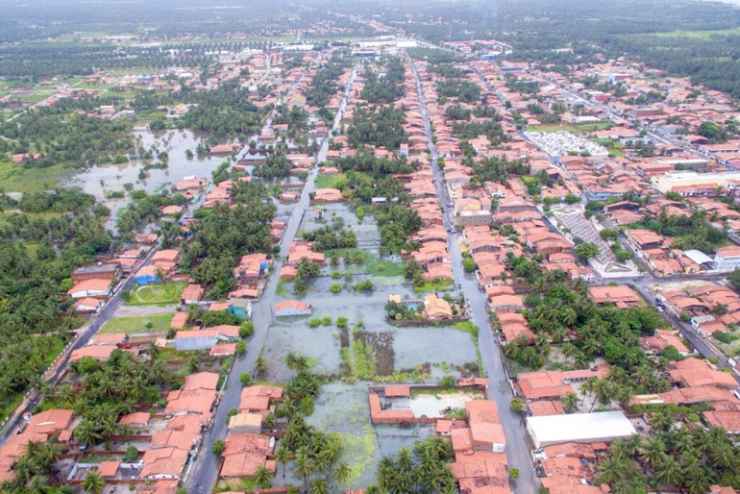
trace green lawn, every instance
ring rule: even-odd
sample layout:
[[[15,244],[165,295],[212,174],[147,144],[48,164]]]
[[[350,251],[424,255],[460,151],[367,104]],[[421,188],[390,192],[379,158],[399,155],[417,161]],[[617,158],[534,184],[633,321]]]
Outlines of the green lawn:
[[[346,270],[353,273],[364,272],[371,276],[378,277],[393,277],[404,276],[405,272],[405,263],[381,258],[367,251],[359,249],[340,249],[333,252],[342,257],[346,257],[348,255],[355,256],[359,259],[361,258],[362,262],[358,264],[353,264],[346,266]]]
[[[168,282],[138,287],[133,289],[124,296],[126,303],[130,305],[166,305],[179,303],[181,295],[187,284],[184,282]]]
[[[448,279],[438,279],[438,280],[426,282],[419,286],[415,286],[414,289],[416,293],[427,293],[432,292],[445,291],[449,289],[453,284],[452,280]]]
[[[317,188],[341,188],[346,182],[346,178],[344,174],[340,174],[326,175],[321,174],[317,176],[315,183]]]
[[[50,189],[56,186],[67,176],[71,174],[71,170],[62,165],[55,165],[43,168],[39,167],[29,167],[21,165],[17,165],[4,161],[0,160],[0,189],[6,192],[38,192]]]
[[[144,316],[117,317],[110,320],[101,328],[101,333],[120,333],[135,334],[142,333],[165,332],[170,329],[170,323],[175,313],[164,313],[162,314],[155,314]],[[151,327],[147,328],[147,323],[151,323]]]

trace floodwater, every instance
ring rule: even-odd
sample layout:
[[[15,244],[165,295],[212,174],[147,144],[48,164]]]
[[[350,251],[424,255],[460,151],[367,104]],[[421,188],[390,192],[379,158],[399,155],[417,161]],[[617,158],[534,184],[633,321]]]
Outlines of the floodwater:
[[[375,475],[380,461],[383,457],[396,455],[402,448],[412,448],[416,441],[421,440],[433,434],[432,426],[421,425],[404,427],[387,425],[373,426],[370,421],[368,398],[368,388],[366,383],[347,384],[339,383],[332,383],[322,386],[321,393],[316,401],[314,414],[307,418],[307,422],[323,431],[339,434],[342,440],[342,456],[340,461],[349,465],[352,470],[351,488],[363,488],[376,482]]]
[[[83,191],[92,195],[111,210],[111,221],[115,222],[118,211],[129,203],[128,193],[124,198],[117,199],[106,197],[113,192],[126,192],[126,187],[131,187],[135,190],[144,190],[149,193],[164,189],[189,176],[194,176],[210,178],[212,172],[223,162],[224,157],[207,156],[200,158],[195,153],[201,137],[188,130],[176,130],[154,133],[148,130],[138,130],[133,133],[144,149],[149,149],[154,145],[161,151],[168,151],[169,158],[166,169],[152,168],[146,171],[146,176],[140,179],[140,173],[144,166],[144,161],[136,159],[120,165],[112,164],[95,166],[87,169],[72,177],[66,185],[80,187]],[[191,159],[187,159],[186,152],[189,148],[195,156]],[[149,163],[156,163],[156,158]]]

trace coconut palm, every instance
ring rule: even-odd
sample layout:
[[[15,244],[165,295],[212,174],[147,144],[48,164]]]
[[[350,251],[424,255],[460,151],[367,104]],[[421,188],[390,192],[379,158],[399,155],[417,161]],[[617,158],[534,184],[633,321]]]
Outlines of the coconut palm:
[[[327,483],[324,479],[317,479],[311,483],[309,494],[329,494],[329,489]]]
[[[664,454],[658,462],[653,467],[655,478],[660,486],[675,486],[680,483],[682,476],[682,471],[680,466],[673,457],[666,454]]]
[[[260,466],[255,473],[254,479],[257,484],[262,488],[267,488],[271,486],[272,473],[264,466]]]
[[[316,469],[315,463],[308,453],[307,449],[305,447],[298,450],[295,457],[295,465],[296,473],[302,477],[304,485],[304,491],[308,491],[309,485],[309,478],[315,473]]]
[[[102,477],[97,471],[92,471],[88,473],[83,482],[83,487],[86,493],[91,494],[101,494],[105,485],[104,479]]]
[[[275,458],[282,466],[282,478],[285,479],[287,468],[287,464],[291,459],[292,454],[287,448],[281,445],[277,450]]]
[[[340,463],[336,468],[334,472],[334,480],[341,485],[345,485],[349,482],[352,477],[352,470],[350,466],[345,463]]]
[[[640,455],[646,462],[649,465],[654,469],[662,462],[666,453],[665,443],[658,437],[653,437],[641,443],[640,451]]]

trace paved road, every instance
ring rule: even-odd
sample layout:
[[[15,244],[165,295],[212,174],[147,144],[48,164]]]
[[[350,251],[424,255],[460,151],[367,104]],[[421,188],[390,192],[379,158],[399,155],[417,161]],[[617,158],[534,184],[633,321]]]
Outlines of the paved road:
[[[218,478],[220,461],[211,451],[214,441],[222,439],[226,436],[229,410],[239,407],[241,388],[239,377],[242,372],[252,373],[269,335],[269,330],[272,320],[272,307],[275,299],[282,259],[287,256],[288,250],[298,231],[304,215],[310,204],[310,193],[314,191],[318,167],[313,167],[307,178],[299,202],[294,206],[285,232],[280,243],[280,255],[273,265],[273,270],[260,300],[253,305],[252,319],[255,327],[255,332],[249,343],[246,354],[235,361],[216,411],[213,425],[203,436],[202,445],[190,473],[186,473],[186,483],[189,493],[196,494],[210,493]],[[332,131],[338,128],[345,109],[355,75],[355,71],[347,84],[342,102],[336,115]],[[317,155],[316,164],[325,161],[329,145],[328,136],[324,141]]]
[[[530,454],[531,448],[521,416],[511,411],[510,404],[513,397],[510,384],[504,369],[502,352],[491,330],[485,293],[481,292],[474,277],[465,274],[462,267],[462,256],[459,246],[461,235],[453,230],[452,214],[442,172],[437,163],[438,154],[432,139],[431,125],[427,111],[425,98],[415,65],[412,65],[417,82],[417,88],[422,106],[422,115],[424,119],[429,149],[432,157],[432,166],[435,184],[443,211],[445,226],[448,231],[453,231],[448,238],[448,248],[451,256],[455,281],[462,291],[468,304],[472,320],[479,329],[479,346],[482,362],[489,380],[487,398],[496,402],[507,440],[506,449],[508,465],[519,469],[520,475],[514,487],[515,492],[519,494],[534,494],[539,486]]]

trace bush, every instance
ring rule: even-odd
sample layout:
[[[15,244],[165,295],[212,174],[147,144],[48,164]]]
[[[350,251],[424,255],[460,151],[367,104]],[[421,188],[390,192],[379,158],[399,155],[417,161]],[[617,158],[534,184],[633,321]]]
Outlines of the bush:
[[[475,262],[471,256],[469,255],[465,255],[463,259],[463,266],[466,273],[472,273],[475,271],[476,267]]]
[[[725,344],[730,344],[734,342],[739,336],[726,332],[716,331],[711,335],[716,339],[721,342]]]
[[[239,377],[241,385],[244,387],[251,385],[252,381],[252,375],[247,372],[242,372]]]
[[[315,328],[319,327],[322,323],[322,320],[319,318],[311,318],[308,322],[309,327],[311,328]]]
[[[212,450],[213,454],[217,456],[221,456],[225,448],[225,445],[223,440],[215,440],[212,446]]]
[[[122,459],[124,463],[135,463],[138,458],[139,452],[135,446],[131,445],[126,449],[126,451]]]
[[[353,288],[356,291],[367,293],[372,292],[374,289],[374,285],[371,280],[366,280],[359,282],[354,285]]]
[[[236,346],[236,354],[241,356],[245,354],[246,352],[246,343],[243,341],[239,341]]]
[[[333,283],[330,287],[330,292],[335,295],[341,293],[342,289],[342,285],[339,283]]]
[[[336,326],[340,329],[347,329],[348,325],[348,320],[345,316],[341,316],[336,319]]]
[[[319,323],[323,326],[330,326],[332,323],[332,318],[329,316],[325,316],[321,319],[321,323]]]
[[[523,414],[526,410],[526,406],[523,400],[519,398],[513,398],[510,403],[510,407],[512,411],[518,414]]]
[[[239,336],[244,339],[248,338],[252,336],[254,332],[254,323],[250,320],[244,320],[240,325]]]
[[[456,385],[456,381],[454,377],[450,376],[444,376],[440,381],[439,386],[445,389],[453,389]]]

